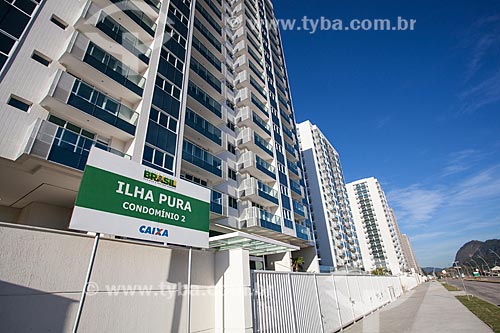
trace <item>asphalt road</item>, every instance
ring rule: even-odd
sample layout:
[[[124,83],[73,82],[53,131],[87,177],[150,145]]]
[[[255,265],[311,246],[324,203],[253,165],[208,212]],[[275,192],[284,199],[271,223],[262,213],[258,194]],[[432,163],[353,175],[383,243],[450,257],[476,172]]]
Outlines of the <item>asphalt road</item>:
[[[465,285],[468,293],[485,300],[493,304],[500,306],[500,283],[494,283],[471,281],[464,281]],[[460,289],[463,290],[462,280],[458,279],[447,279],[442,281],[446,282],[451,285],[455,286]]]

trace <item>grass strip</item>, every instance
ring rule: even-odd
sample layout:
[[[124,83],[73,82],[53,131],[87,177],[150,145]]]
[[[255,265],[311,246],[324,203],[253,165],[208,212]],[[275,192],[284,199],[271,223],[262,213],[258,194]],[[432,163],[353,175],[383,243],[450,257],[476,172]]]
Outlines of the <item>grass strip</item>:
[[[493,332],[500,333],[500,308],[490,303],[476,297],[470,296],[470,300],[465,296],[456,296],[457,299],[464,305],[473,313],[486,324],[493,329]]]
[[[460,291],[460,289],[456,287],[446,283],[442,283],[443,286],[449,291]]]

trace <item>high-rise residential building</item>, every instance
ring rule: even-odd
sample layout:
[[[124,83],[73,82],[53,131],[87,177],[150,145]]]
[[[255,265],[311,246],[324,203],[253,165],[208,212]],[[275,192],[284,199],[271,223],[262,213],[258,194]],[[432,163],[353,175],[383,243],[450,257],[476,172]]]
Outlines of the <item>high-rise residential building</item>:
[[[400,241],[401,239],[401,245],[403,253],[404,256],[410,272],[418,274],[422,274],[421,269],[416,259],[409,237],[405,234],[401,234]]]
[[[328,271],[340,269],[358,268],[362,266],[361,254],[355,225],[352,215],[339,155],[333,146],[317,126],[308,121],[306,121],[298,125],[299,140],[305,168],[307,188],[318,255],[322,271]]]
[[[306,248],[314,246],[304,187],[303,171],[282,45],[271,2],[267,0],[136,0],[103,0],[81,1],[59,0],[1,0],[0,35],[11,42],[2,42],[0,96],[0,220],[63,229],[67,227],[89,150],[94,146],[135,161],[163,173],[178,176],[212,190],[211,228],[213,235],[228,232],[228,228],[246,231]]]
[[[362,258],[365,270],[370,271],[376,268],[383,268],[395,275],[399,275],[406,270],[406,263],[402,252],[398,235],[398,227],[392,211],[389,206],[384,192],[379,182],[376,178],[371,177],[347,184],[347,190],[359,240]]]

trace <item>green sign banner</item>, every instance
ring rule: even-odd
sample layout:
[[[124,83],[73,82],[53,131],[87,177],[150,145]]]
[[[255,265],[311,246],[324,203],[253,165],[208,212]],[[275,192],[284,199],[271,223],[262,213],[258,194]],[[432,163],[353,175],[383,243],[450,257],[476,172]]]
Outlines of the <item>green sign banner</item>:
[[[82,180],[71,222],[70,227],[74,229],[112,234],[122,236],[204,248],[208,247],[210,196],[209,190],[186,181],[162,174],[157,171],[98,149],[94,148],[91,152]]]

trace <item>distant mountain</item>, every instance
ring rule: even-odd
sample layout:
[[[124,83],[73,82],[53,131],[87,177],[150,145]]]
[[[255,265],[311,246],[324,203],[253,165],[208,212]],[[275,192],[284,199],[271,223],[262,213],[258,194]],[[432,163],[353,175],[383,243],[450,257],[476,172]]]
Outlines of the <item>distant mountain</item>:
[[[492,239],[485,242],[474,240],[467,243],[462,246],[458,251],[456,255],[455,260],[461,263],[469,263],[473,266],[480,266],[485,265],[485,261],[490,268],[496,265],[500,265],[500,259],[491,251],[493,251],[500,255],[500,239]]]
[[[423,270],[425,274],[433,274],[433,272],[436,272],[436,274],[442,271],[443,269],[444,268],[430,267],[425,267],[421,269]]]

